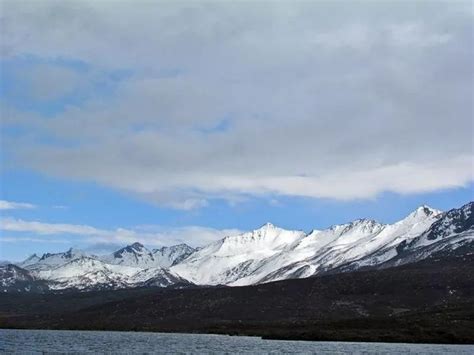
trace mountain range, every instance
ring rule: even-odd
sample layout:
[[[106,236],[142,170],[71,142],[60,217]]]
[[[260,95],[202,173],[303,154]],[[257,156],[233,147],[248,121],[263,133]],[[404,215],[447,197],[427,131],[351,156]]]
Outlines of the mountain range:
[[[185,287],[195,285],[216,285],[241,286],[258,284],[287,279],[302,278],[323,274],[372,269],[381,269],[415,262],[435,256],[469,253],[474,251],[474,202],[470,202],[461,207],[444,212],[425,206],[419,207],[405,218],[393,224],[384,224],[368,219],[362,219],[321,230],[314,230],[308,233],[296,230],[286,230],[267,223],[258,229],[235,236],[229,236],[201,248],[196,249],[184,244],[150,250],[139,243],[134,243],[107,255],[96,256],[74,248],[62,253],[47,253],[41,256],[35,254],[20,263],[0,266],[0,291],[5,292],[41,292],[59,290],[85,290],[118,289],[155,286],[162,287]]]

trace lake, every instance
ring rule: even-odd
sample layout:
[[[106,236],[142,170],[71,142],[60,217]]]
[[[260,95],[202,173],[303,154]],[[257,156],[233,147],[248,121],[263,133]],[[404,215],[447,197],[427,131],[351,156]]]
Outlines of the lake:
[[[84,331],[23,330],[0,330],[0,353],[14,353],[29,354],[53,352],[58,353],[181,353],[285,353],[378,354],[474,354],[474,346],[468,345],[395,344],[385,343],[320,342],[265,340],[255,337],[241,337],[220,335],[134,332]]]

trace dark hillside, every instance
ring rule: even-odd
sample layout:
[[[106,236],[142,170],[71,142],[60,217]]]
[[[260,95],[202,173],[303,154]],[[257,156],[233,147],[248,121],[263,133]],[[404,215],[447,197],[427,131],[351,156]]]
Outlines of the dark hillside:
[[[456,257],[432,259],[395,268],[321,276],[307,279],[289,280],[254,286],[238,287],[171,289],[141,289],[79,293],[73,292],[61,294],[0,294],[0,326],[12,328],[92,329],[185,332],[203,332],[256,335],[273,338],[332,340],[468,343],[474,343],[474,255],[467,254]]]

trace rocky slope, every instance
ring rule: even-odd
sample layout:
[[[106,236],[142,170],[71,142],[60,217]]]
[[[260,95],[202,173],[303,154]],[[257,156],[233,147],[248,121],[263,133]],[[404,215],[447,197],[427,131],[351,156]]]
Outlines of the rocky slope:
[[[48,290],[49,288],[46,282],[39,280],[35,278],[27,271],[15,265],[12,264],[0,265],[0,292],[43,292]]]

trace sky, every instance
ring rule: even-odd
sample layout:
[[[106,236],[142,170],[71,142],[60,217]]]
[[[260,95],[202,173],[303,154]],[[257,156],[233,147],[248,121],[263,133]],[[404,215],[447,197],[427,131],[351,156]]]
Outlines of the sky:
[[[474,200],[473,82],[473,4],[469,1],[231,1],[48,1],[0,0],[0,172],[0,259],[20,260],[33,253],[55,252],[74,247],[104,253],[137,241],[151,247],[183,243],[198,247],[221,238],[254,229],[268,221],[283,228],[311,231],[361,218],[372,218],[384,223],[396,222],[424,203],[444,211]]]

